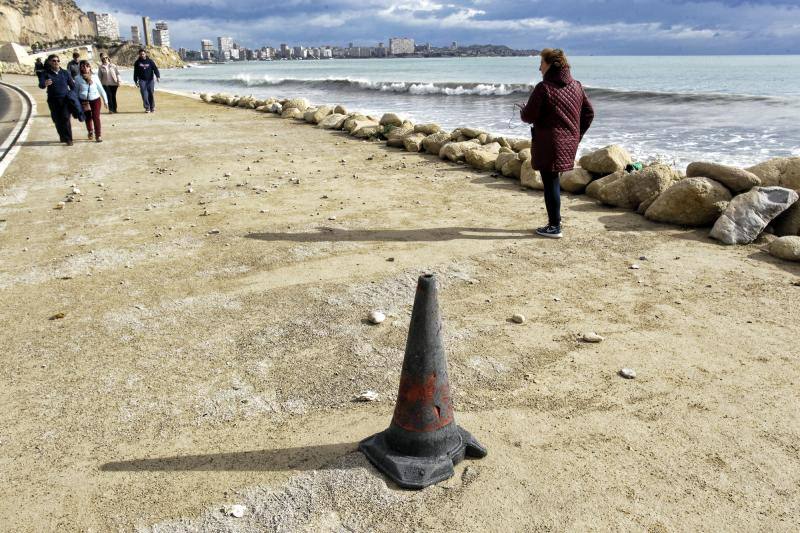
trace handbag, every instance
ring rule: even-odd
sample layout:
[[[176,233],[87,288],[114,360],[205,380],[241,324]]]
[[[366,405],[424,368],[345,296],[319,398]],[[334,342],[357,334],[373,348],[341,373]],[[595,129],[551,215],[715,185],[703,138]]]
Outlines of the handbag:
[[[83,100],[81,101],[82,109],[85,111],[91,111],[91,105],[89,101],[87,100]]]

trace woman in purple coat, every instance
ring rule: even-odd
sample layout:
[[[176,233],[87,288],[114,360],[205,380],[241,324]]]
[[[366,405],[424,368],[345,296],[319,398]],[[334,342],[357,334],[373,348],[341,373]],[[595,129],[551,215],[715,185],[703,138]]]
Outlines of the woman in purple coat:
[[[580,82],[572,78],[568,59],[562,50],[547,48],[540,52],[541,60],[539,69],[544,80],[536,85],[527,103],[521,110],[521,120],[531,124],[532,138],[532,167],[540,172],[544,186],[545,201],[549,219],[548,225],[537,229],[536,233],[544,237],[561,238],[560,193],[559,173],[573,169],[578,145],[594,119],[594,111]]]

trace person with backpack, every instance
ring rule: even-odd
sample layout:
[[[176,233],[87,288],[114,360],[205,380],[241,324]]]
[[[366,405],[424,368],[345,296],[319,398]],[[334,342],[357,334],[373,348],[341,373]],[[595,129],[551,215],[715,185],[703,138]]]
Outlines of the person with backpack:
[[[532,140],[532,168],[540,172],[544,186],[545,202],[549,219],[547,225],[536,230],[537,235],[550,238],[562,238],[559,173],[573,169],[578,146],[593,120],[594,111],[581,83],[572,77],[568,59],[561,49],[546,48],[539,53],[541,59],[539,68],[544,80],[535,86],[526,105],[519,111],[522,121],[531,124]]]
[[[138,58],[134,64],[134,84],[139,87],[144,107],[146,113],[154,113],[155,109],[154,90],[156,81],[160,81],[160,74],[157,66],[153,60],[148,58],[146,49],[140,49]]]

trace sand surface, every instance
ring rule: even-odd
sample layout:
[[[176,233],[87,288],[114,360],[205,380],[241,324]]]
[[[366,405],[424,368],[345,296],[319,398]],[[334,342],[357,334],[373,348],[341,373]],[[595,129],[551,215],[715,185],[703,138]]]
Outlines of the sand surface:
[[[44,99],[31,78],[9,76],[35,94],[39,107],[30,136],[0,184],[0,531],[610,531],[796,531],[800,526],[800,285],[800,267],[771,258],[757,246],[725,247],[708,240],[706,230],[683,230],[651,223],[639,215],[598,205],[586,197],[564,196],[565,240],[536,239],[531,230],[545,221],[542,196],[504,178],[263,114],[159,94],[157,114],[144,114],[133,88],[120,90],[120,114],[103,116],[105,143],[90,143],[77,122],[75,147],[59,145]],[[391,418],[417,275],[437,273],[456,419],[490,449],[487,458],[460,463],[452,480],[416,493],[386,482],[355,449],[359,440],[386,427]],[[353,397],[366,388],[381,394],[378,403],[354,403]],[[383,309],[389,318],[378,327],[363,322],[372,309]],[[248,507],[243,518],[225,517],[220,510],[231,503]],[[586,330],[606,337],[600,345],[576,340]],[[56,211],[75,183],[83,194]],[[637,380],[625,380],[616,374],[622,366],[636,369]],[[528,317],[521,326],[508,320],[516,312]]]

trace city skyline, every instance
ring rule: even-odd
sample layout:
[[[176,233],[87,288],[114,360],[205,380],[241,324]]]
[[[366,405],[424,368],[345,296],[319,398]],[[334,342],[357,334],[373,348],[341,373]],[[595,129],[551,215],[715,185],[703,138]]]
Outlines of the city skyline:
[[[325,4],[302,2],[275,5],[246,0],[231,4],[208,0],[186,0],[175,4],[149,0],[78,0],[81,9],[112,14],[127,28],[142,14],[169,22],[173,47],[195,48],[198,35],[233,35],[247,47],[257,47],[264,43],[307,41],[310,46],[352,42],[357,45],[370,46],[384,39],[383,35],[407,35],[420,41],[445,48],[452,41],[480,44],[489,43],[523,49],[559,46],[574,54],[748,54],[800,53],[800,7],[787,0],[743,2],[739,0],[700,1],[642,0],[632,4],[626,0],[605,0],[588,4],[577,0],[549,3],[532,0],[456,0],[446,4],[431,0],[409,0],[399,3],[388,0],[332,0]]]

